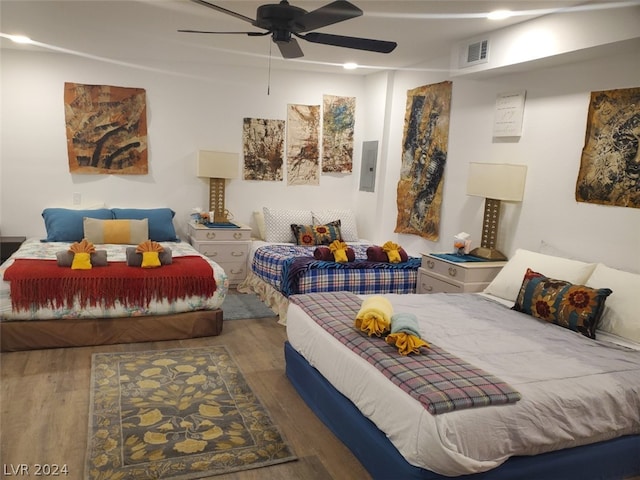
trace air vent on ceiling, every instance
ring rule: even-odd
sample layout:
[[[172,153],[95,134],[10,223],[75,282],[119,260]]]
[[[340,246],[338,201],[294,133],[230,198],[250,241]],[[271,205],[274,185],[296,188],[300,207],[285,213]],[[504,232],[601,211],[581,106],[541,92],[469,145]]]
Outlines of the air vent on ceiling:
[[[467,45],[465,51],[463,52],[464,56],[462,60],[462,67],[466,67],[488,62],[489,44],[488,38],[483,40],[475,41]]]

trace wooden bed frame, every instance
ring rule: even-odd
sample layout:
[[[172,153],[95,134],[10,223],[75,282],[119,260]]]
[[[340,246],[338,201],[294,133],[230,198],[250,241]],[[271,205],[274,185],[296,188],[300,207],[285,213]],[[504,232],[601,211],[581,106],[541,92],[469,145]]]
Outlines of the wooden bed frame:
[[[219,308],[215,310],[205,310],[166,315],[91,319],[66,319],[15,321],[0,322],[0,351],[6,352],[38,349],[72,347],[185,339],[220,335],[223,325],[223,311]]]

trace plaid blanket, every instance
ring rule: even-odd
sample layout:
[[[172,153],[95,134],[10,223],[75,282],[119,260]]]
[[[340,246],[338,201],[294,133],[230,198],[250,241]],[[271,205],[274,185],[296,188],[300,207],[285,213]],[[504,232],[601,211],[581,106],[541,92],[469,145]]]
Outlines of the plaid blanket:
[[[447,352],[433,343],[425,355],[404,356],[399,355],[396,348],[387,344],[382,338],[370,337],[355,329],[354,320],[363,302],[351,292],[337,292],[299,295],[290,296],[290,302],[298,305],[317,323],[347,347],[376,367],[380,371],[393,383],[417,400],[433,415],[444,413],[467,408],[513,403],[521,399],[521,395],[509,385],[492,375]]]
[[[253,259],[252,270],[256,275],[286,296],[296,294],[318,292],[348,291],[360,294],[397,293],[414,293],[420,259],[416,257],[410,258],[408,262],[397,264],[367,261],[366,249],[371,245],[359,244],[351,244],[357,260],[346,264],[318,261],[313,258],[314,247],[276,244],[258,248]]]

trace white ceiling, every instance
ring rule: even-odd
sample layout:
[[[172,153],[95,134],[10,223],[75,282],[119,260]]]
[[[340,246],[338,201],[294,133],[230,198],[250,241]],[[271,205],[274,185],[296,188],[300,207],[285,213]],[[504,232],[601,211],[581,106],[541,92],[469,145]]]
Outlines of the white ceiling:
[[[268,66],[271,48],[271,69],[304,69],[318,71],[342,71],[340,66],[347,61],[370,67],[356,73],[369,73],[375,69],[395,69],[410,68],[435,58],[448,57],[452,44],[546,14],[580,8],[616,8],[638,2],[565,0],[409,0],[352,0],[365,12],[363,16],[320,29],[319,32],[394,41],[399,45],[390,55],[315,44],[298,40],[305,55],[302,59],[284,60],[269,37],[251,37],[244,35],[214,35],[177,33],[178,29],[245,31],[258,29],[239,19],[186,0],[0,0],[0,35],[28,35],[38,46],[20,46],[4,38],[0,38],[0,47],[40,49],[64,52],[150,68],[171,65],[187,72],[227,65]],[[277,3],[278,0],[255,1],[241,0],[225,1],[207,0],[248,17],[255,18],[256,7],[265,3]],[[510,9],[518,15],[502,21],[492,21],[480,16],[496,9]],[[290,0],[291,4],[310,11],[327,4],[330,0]]]

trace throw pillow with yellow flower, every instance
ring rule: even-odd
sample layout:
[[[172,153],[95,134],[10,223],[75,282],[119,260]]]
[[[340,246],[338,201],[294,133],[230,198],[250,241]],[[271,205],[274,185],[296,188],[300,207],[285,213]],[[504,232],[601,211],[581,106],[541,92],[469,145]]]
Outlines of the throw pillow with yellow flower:
[[[606,298],[612,293],[611,289],[605,288],[595,289],[582,285],[574,285],[567,281],[549,278],[528,268],[513,309],[578,332],[590,338],[595,338],[597,327],[604,308]]]

